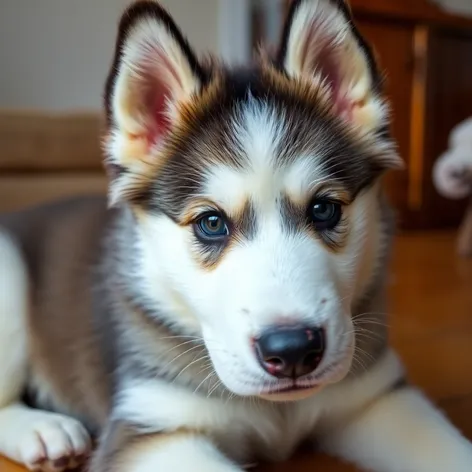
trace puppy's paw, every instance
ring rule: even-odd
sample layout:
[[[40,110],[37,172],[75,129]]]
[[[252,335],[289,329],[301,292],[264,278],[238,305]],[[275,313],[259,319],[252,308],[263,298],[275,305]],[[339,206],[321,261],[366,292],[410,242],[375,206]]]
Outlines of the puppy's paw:
[[[91,440],[88,433],[79,421],[66,416],[47,413],[41,418],[36,418],[23,433],[20,442],[20,454],[26,467],[32,471],[49,472],[60,472],[77,467],[83,464],[90,454],[91,448]]]

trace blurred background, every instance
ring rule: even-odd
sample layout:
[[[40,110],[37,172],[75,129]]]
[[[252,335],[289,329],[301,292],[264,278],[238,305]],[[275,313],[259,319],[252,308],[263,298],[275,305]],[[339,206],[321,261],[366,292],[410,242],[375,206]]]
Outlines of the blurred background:
[[[451,417],[460,428],[472,439],[472,260],[463,256],[472,255],[472,172],[468,189],[457,198],[448,198],[438,192],[432,172],[439,159],[449,151],[451,132],[472,115],[472,0],[350,0],[353,13],[360,30],[373,45],[386,77],[386,89],[392,105],[394,117],[392,130],[406,164],[405,170],[394,172],[386,178],[387,191],[397,211],[400,232],[395,249],[390,287],[392,320],[391,331],[392,342],[406,362],[411,380],[421,386]],[[118,19],[130,0],[0,0],[0,211],[13,210],[71,194],[106,192],[100,147],[102,91],[112,56]],[[162,0],[199,52],[210,51],[221,55],[229,62],[244,62],[250,58],[254,47],[261,42],[272,46],[276,44],[290,0]],[[472,122],[460,151],[463,159],[472,169]],[[317,465],[324,470],[343,471],[353,470],[324,458]],[[302,461],[296,470],[313,470]],[[464,167],[453,171],[463,177]]]
[[[99,143],[99,130],[102,90],[112,55],[118,18],[130,0],[0,0],[0,210],[12,209],[68,193],[103,190]],[[402,229],[456,228],[462,222],[468,199],[450,200],[438,195],[431,177],[434,163],[447,148],[449,135],[454,126],[472,115],[472,0],[352,0],[351,4],[359,28],[374,45],[387,79],[387,92],[392,101],[394,116],[393,132],[407,165],[406,170],[387,177],[388,192],[399,214],[399,222]],[[276,45],[289,0],[162,0],[199,52],[209,51],[220,54],[228,61],[243,62],[250,58],[253,47],[260,43]]]

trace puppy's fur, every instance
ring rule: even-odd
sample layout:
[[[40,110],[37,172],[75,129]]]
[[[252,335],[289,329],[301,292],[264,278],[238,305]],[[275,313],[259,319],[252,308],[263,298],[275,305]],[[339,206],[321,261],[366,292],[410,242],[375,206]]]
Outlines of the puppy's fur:
[[[90,434],[99,440],[91,462],[91,471],[236,471],[255,460],[285,460],[303,440],[377,472],[464,472],[472,470],[472,447],[422,395],[405,381],[402,364],[388,345],[384,316],[385,276],[393,222],[379,183],[384,172],[401,164],[388,131],[388,108],[381,94],[382,82],[372,53],[352,23],[348,7],[340,0],[299,0],[292,3],[277,58],[263,56],[247,69],[230,69],[216,60],[199,61],[168,14],[154,2],[138,2],[128,9],[120,25],[114,63],[106,87],[106,166],[110,179],[109,203],[93,198],[67,201],[0,218],[0,452],[34,469],[61,470],[81,462],[90,450]],[[320,364],[313,372],[295,380],[275,378],[261,367],[253,345],[264,330],[283,325],[323,327],[327,344]],[[341,211],[340,219],[325,227],[314,224],[311,212],[319,201]],[[224,237],[210,238],[202,235],[201,221],[210,212],[224,222]]]

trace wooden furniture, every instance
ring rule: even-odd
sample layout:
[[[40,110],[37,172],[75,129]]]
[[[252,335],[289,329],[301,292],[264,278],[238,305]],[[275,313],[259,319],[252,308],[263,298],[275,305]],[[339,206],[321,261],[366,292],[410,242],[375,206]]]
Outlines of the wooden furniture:
[[[362,32],[373,45],[386,76],[386,87],[393,109],[393,133],[399,145],[399,150],[407,165],[406,170],[393,173],[385,179],[392,202],[398,210],[399,221],[401,228],[439,228],[459,225],[468,202],[449,201],[439,195],[432,184],[431,173],[435,159],[446,149],[449,133],[455,125],[472,114],[472,19],[448,14],[427,0],[350,0],[356,22]],[[10,124],[12,113],[0,117],[0,210],[21,207],[36,201],[39,195],[41,201],[70,193],[103,189],[103,185],[97,131],[94,146],[89,146],[90,138],[85,138],[85,129],[98,126],[97,117],[86,115],[38,117],[16,114]],[[38,130],[50,134],[41,139]],[[254,36],[260,39],[260,32],[255,27]],[[8,148],[14,145],[20,156]],[[48,152],[43,149],[46,141]],[[14,133],[8,130],[15,127]]]
[[[470,353],[472,344],[472,320],[470,308],[472,304],[472,260],[455,258],[455,236],[452,232],[428,233],[403,235],[398,239],[394,256],[390,289],[391,302],[390,307],[391,316],[390,325],[392,342],[404,360],[411,381],[419,385],[450,417],[467,436],[472,439],[472,360]],[[322,472],[353,472],[357,469],[324,456],[301,456],[296,457],[288,463],[264,467],[262,472]],[[24,472],[24,470],[3,462],[0,457],[0,472]]]
[[[387,183],[392,200],[399,211],[400,223],[403,228],[432,228],[456,226],[460,223],[467,202],[454,202],[441,197],[434,188],[431,177],[434,162],[446,148],[450,130],[461,121],[472,115],[472,19],[449,14],[427,0],[350,0],[358,27],[373,45],[386,74],[387,92],[390,97],[394,113],[393,132],[398,141],[400,151],[407,164],[406,172],[393,173]]]
[[[402,228],[410,229],[454,227],[459,225],[467,203],[446,200],[437,193],[432,184],[431,174],[434,162],[446,148],[449,134],[452,128],[467,117],[472,116],[472,18],[449,14],[428,0],[346,0],[351,6],[356,23],[363,34],[373,46],[386,78],[386,88],[393,110],[393,134],[399,144],[399,150],[407,165],[406,171],[399,171],[388,176],[386,182],[391,200],[398,211],[399,223]],[[286,0],[287,7],[292,0]]]
[[[101,120],[99,114],[82,112],[54,113],[19,111],[1,111],[0,116],[0,211],[14,210],[66,196],[78,194],[101,193],[106,191],[106,181],[102,166],[102,155],[100,147],[100,132]]]
[[[471,197],[463,220],[459,232],[457,242],[457,251],[460,256],[468,257],[472,257],[472,197]]]

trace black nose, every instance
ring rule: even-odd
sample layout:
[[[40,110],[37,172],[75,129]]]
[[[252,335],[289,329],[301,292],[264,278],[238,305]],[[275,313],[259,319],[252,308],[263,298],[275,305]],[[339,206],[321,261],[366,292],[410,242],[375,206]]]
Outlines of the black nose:
[[[297,378],[308,374],[314,371],[320,363],[325,349],[325,334],[323,329],[319,328],[295,327],[279,327],[265,331],[256,341],[255,346],[259,361],[262,367],[270,374],[280,378],[284,377]]]

